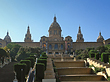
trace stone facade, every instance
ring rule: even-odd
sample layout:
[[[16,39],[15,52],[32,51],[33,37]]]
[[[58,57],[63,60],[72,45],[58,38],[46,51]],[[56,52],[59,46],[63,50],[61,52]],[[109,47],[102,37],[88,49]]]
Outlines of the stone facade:
[[[62,29],[61,28],[56,19],[56,18],[55,16],[53,22],[50,26],[48,31],[49,33],[49,37],[43,36],[41,37],[40,42],[33,42],[32,38],[31,40],[31,35],[29,25],[27,31],[27,32],[24,39],[24,42],[14,42],[24,47],[39,47],[43,49],[43,50],[49,54],[60,54],[68,52],[72,52],[76,50],[77,49],[86,49],[88,47],[92,47],[96,48],[100,46],[110,44],[110,39],[104,40],[103,36],[102,36],[100,31],[99,35],[97,39],[97,42],[84,42],[83,34],[81,32],[81,28],[79,25],[78,35],[77,33],[77,38],[76,42],[73,42],[72,37],[70,36],[65,37],[65,38],[61,36]],[[4,47],[9,43],[11,42],[11,39],[8,32],[7,31],[7,35],[5,36],[4,40],[0,39],[0,47]]]

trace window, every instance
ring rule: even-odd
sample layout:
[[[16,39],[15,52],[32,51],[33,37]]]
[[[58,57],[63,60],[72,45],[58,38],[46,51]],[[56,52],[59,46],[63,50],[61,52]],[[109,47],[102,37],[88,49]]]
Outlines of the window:
[[[69,42],[69,39],[68,40]]]
[[[45,38],[43,38],[43,41],[45,41]]]
[[[57,52],[55,52],[55,54],[60,54]]]
[[[60,36],[60,32],[59,30],[59,34]]]
[[[52,52],[49,52],[49,54],[52,54]]]
[[[52,33],[52,31],[50,31],[50,36]]]
[[[0,43],[0,47],[2,47],[2,43]]]
[[[70,48],[70,43],[68,43],[68,48]]]
[[[57,30],[54,30],[54,34],[56,35],[57,34]]]
[[[61,49],[63,49],[63,44],[61,44]]]
[[[49,48],[50,51],[52,49],[52,45],[50,43]]]
[[[58,49],[58,44],[55,44],[54,49]]]

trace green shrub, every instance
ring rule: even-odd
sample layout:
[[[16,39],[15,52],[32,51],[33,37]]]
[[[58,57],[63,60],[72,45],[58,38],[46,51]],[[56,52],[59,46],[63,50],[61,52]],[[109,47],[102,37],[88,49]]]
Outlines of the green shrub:
[[[101,56],[101,61],[105,63],[107,63],[108,59],[108,57],[107,53],[102,53]]]
[[[34,55],[30,55],[30,57],[34,58],[36,61],[36,57]]]
[[[25,63],[26,65],[26,74],[28,74],[31,66],[31,61],[29,60],[21,60],[20,63]]]
[[[89,52],[89,56],[90,58],[94,58],[95,56],[96,55],[92,52]]]
[[[99,53],[95,53],[95,59],[99,60]]]
[[[46,59],[39,59],[38,58],[37,63],[43,63],[45,65],[45,69],[46,71],[47,61]]]
[[[38,82],[41,82],[44,77],[44,75],[45,65],[42,63],[37,63],[36,66],[36,80],[37,78]]]
[[[31,62],[31,67],[33,68],[35,63],[35,59],[33,57],[29,57],[24,60],[30,60]]]
[[[46,53],[44,52],[40,55],[43,57],[47,57]]]
[[[14,65],[14,71],[16,72],[18,81],[20,82],[24,82],[25,80],[26,68],[26,64],[24,63],[17,63],[15,64]]]
[[[47,59],[47,57],[42,57],[42,56],[38,59]]]
[[[110,81],[110,77],[108,77],[107,80]]]

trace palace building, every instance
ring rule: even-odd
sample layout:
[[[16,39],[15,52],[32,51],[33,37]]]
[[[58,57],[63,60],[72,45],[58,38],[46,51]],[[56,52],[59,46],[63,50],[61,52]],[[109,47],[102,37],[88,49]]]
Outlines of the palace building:
[[[101,32],[100,32],[96,42],[84,42],[84,38],[82,32],[81,34],[81,29],[80,25],[79,28],[77,36],[76,42],[73,42],[72,37],[70,36],[65,37],[65,38],[61,36],[62,29],[61,28],[56,19],[56,17],[54,17],[54,21],[53,22],[50,26],[48,31],[49,33],[49,37],[43,36],[41,37],[40,42],[33,42],[33,40],[31,38],[30,27],[28,26],[27,32],[24,39],[24,42],[14,42],[24,47],[39,47],[43,49],[43,50],[49,54],[54,54],[52,53],[58,54],[68,52],[72,52],[79,49],[85,49],[89,47],[89,48],[92,47],[96,48],[100,46],[110,44],[110,39],[104,40],[103,36],[101,34]],[[9,43],[11,42],[11,37],[9,36],[9,32],[7,32],[7,34],[4,39],[0,39],[0,47],[4,47]]]

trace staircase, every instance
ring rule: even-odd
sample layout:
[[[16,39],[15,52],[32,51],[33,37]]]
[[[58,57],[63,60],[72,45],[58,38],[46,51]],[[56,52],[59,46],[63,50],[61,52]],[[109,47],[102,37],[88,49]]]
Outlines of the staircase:
[[[106,82],[107,80],[103,77],[105,76],[100,75],[96,75],[91,68],[89,68],[85,67],[85,62],[83,61],[54,61],[54,65],[56,66],[58,73],[58,74],[60,78],[61,82],[76,82],[74,81],[79,82],[84,82],[82,81],[87,82],[96,82],[94,81],[101,82],[99,81],[104,82],[102,81]]]

